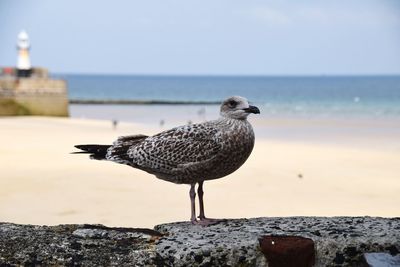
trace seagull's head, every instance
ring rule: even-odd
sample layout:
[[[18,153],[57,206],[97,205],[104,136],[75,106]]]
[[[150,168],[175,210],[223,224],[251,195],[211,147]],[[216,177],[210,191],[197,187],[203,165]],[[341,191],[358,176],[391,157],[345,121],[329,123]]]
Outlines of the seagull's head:
[[[239,96],[232,96],[223,101],[222,106],[221,104],[220,112],[221,116],[233,119],[239,119],[243,120],[247,118],[247,116],[251,113],[258,114],[260,113],[259,109],[255,106],[249,105],[249,103],[247,99],[243,97]]]

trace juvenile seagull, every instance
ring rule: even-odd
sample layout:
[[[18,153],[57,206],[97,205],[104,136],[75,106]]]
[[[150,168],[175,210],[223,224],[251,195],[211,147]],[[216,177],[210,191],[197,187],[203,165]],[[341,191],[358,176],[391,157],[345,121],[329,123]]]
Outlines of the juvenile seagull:
[[[146,171],[160,179],[178,184],[190,184],[191,216],[190,220],[193,224],[208,225],[214,220],[206,218],[204,211],[203,196],[203,181],[221,178],[234,172],[245,162],[251,153],[254,145],[254,134],[251,124],[247,121],[247,117],[250,113],[259,114],[260,112],[257,107],[249,105],[247,99],[239,96],[234,96],[224,100],[220,108],[220,119],[202,123],[182,126],[171,129],[152,136],[138,135],[124,136],[120,137],[111,145],[76,145],[75,147],[83,151],[76,153],[89,153],[91,159],[113,161]],[[195,209],[195,186],[198,182],[198,193],[200,212],[197,221]]]

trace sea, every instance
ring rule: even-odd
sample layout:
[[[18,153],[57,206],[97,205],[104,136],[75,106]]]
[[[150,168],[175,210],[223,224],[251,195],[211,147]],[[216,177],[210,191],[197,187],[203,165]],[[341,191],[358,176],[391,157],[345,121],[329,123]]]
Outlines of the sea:
[[[70,100],[123,100],[142,101],[146,103],[151,101],[169,103],[185,102],[190,104],[180,108],[186,112],[191,112],[200,116],[210,110],[217,110],[212,115],[218,114],[218,107],[212,106],[229,96],[236,95],[244,96],[255,105],[259,106],[263,116],[325,117],[334,117],[396,118],[400,118],[400,76],[173,76],[117,75],[85,75],[59,74],[56,76],[66,80],[68,84],[69,96]],[[109,119],[113,117],[123,117],[116,119],[129,120],[130,116],[124,116],[124,112],[133,112],[133,107],[141,114],[152,112],[164,114],[169,105],[144,105],[117,105],[113,104],[93,105],[83,105],[73,104],[70,112],[73,117],[89,117]],[[181,110],[175,108],[175,112],[180,114]]]
[[[144,125],[154,132],[189,123],[195,123],[217,118],[219,114],[219,103],[228,96],[237,95],[244,96],[261,110],[261,114],[249,116],[258,137],[317,142],[325,142],[345,144],[367,143],[371,146],[375,142],[377,147],[382,147],[387,142],[387,147],[400,149],[400,76],[150,76],[128,75],[81,75],[63,74],[57,76],[67,80],[70,100],[87,102],[92,100],[103,101],[103,104],[70,104],[70,116],[74,118],[106,120],[112,125],[126,122]],[[120,100],[138,102],[135,104],[114,104]],[[156,104],[147,104],[152,101]]]

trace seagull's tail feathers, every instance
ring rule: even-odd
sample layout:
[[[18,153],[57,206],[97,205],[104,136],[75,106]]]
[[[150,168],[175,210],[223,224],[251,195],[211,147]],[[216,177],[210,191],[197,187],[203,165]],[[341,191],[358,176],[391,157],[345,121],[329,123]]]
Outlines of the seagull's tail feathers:
[[[106,156],[108,148],[112,146],[110,145],[103,145],[91,144],[88,144],[84,145],[76,145],[74,146],[82,151],[76,152],[72,152],[72,154],[90,154],[90,157],[91,159],[102,160],[106,159]]]

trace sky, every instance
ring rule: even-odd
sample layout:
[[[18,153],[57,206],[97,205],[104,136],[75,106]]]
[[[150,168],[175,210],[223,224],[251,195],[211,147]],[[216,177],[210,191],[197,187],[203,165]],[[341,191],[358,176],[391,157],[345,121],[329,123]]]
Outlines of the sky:
[[[303,0],[200,0],[115,0],[111,1],[91,0],[34,0],[0,0],[0,66],[14,66],[16,62],[16,36],[22,29],[26,29],[31,41],[31,60],[33,65],[49,68],[52,73],[194,75],[343,75],[400,74],[400,1],[392,0],[327,0],[323,1]]]

